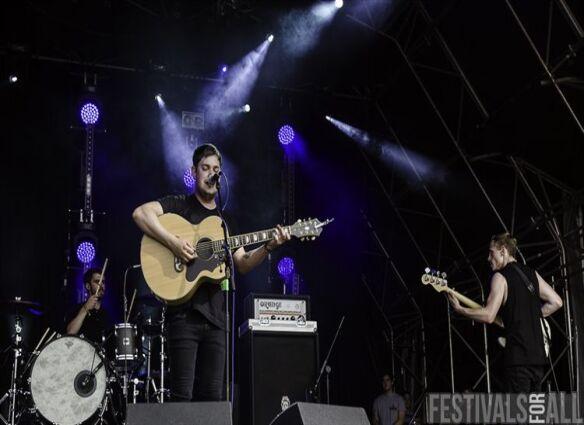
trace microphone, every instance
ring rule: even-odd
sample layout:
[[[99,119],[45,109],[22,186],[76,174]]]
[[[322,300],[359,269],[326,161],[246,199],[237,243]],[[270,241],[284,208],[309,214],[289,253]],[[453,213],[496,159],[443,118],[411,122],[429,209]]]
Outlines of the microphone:
[[[211,185],[216,184],[219,180],[221,176],[223,173],[220,171],[219,171],[213,175],[209,178],[208,177],[207,183]]]

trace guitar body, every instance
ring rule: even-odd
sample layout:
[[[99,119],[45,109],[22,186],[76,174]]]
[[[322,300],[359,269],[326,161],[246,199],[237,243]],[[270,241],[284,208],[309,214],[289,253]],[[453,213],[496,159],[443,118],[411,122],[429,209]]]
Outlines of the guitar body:
[[[213,250],[208,248],[207,242],[223,240],[223,232],[220,218],[216,216],[209,216],[196,226],[192,224],[177,214],[164,214],[158,218],[163,227],[171,233],[191,242],[196,252],[196,258],[187,264],[183,264],[167,247],[156,240],[146,235],[142,238],[140,255],[143,274],[149,287],[156,296],[172,305],[181,304],[189,300],[204,282],[218,283],[226,277],[226,269],[223,253],[213,253]]]

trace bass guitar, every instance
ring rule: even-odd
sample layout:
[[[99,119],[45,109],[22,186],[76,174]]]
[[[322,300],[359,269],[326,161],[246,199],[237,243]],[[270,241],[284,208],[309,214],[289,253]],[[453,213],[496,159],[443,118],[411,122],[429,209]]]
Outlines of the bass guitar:
[[[456,298],[464,305],[469,308],[475,309],[482,308],[480,304],[454,290],[448,286],[448,282],[446,278],[446,273],[441,273],[438,271],[434,271],[429,268],[426,268],[421,280],[424,285],[430,285],[438,292],[443,292],[451,294]],[[549,356],[550,348],[551,329],[548,322],[545,318],[540,318],[540,323],[542,331],[546,356]],[[504,329],[504,324],[501,318],[498,315],[495,319],[494,323]],[[502,347],[506,346],[506,337],[498,337],[497,340]]]

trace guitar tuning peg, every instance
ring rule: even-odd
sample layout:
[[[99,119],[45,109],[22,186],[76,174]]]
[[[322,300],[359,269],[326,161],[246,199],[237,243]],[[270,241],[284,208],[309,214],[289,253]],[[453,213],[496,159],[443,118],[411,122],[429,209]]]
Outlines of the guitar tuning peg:
[[[443,273],[441,275],[443,279],[446,279],[447,275],[445,272],[441,272]]]
[[[317,238],[314,236],[313,235],[312,240],[315,240]]]
[[[431,270],[429,267],[426,267],[424,270],[426,274],[429,274]]]

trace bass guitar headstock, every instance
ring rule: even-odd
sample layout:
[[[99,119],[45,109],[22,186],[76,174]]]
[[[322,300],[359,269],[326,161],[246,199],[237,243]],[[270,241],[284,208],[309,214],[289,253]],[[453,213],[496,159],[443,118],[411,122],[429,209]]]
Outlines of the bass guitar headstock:
[[[447,274],[439,271],[428,268],[426,268],[424,273],[421,278],[421,282],[425,285],[431,285],[436,291],[441,292],[446,291],[448,288]]]

